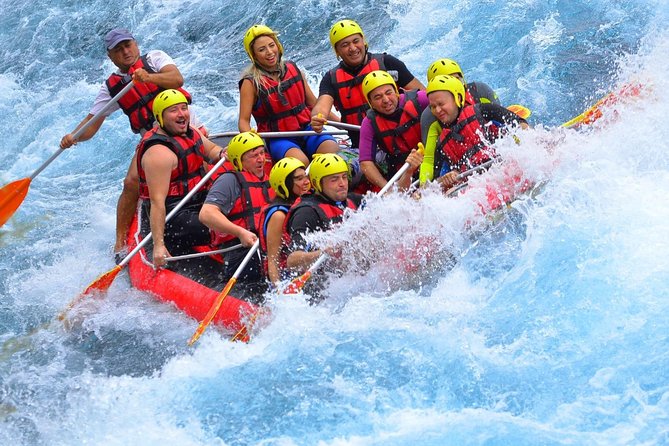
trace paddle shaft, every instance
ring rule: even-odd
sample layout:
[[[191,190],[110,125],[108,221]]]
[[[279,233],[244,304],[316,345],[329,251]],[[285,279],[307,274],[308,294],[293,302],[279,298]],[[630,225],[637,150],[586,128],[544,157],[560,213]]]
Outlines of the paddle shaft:
[[[261,132],[257,134],[263,138],[279,138],[298,137],[322,135],[345,135],[349,134],[344,130],[324,131],[320,133],[314,131],[310,131],[297,131],[275,132]],[[230,137],[238,135],[240,132],[231,131],[229,132],[224,132],[210,135],[208,139],[213,139],[223,137]]]
[[[410,163],[406,162],[404,164],[393,176],[379,192],[378,194],[381,195],[385,194],[401,177],[410,167]]]
[[[248,252],[235,272],[219,295],[205,317],[196,330],[188,342],[189,346],[194,344],[204,332],[215,316],[220,308],[223,302],[238,279],[239,276],[249,262],[252,257],[259,248],[260,239],[257,239]]]
[[[362,128],[358,125],[349,124],[341,122],[331,121],[327,121],[327,125],[347,130],[358,131]]]
[[[479,165],[465,171],[461,173],[456,177],[458,181],[466,178],[479,171],[484,170],[491,166],[496,159],[491,159]],[[459,184],[452,187],[447,191],[446,191],[445,195],[449,196],[463,188],[467,186],[467,182]]]
[[[302,288],[306,282],[310,278],[314,271],[320,267],[328,258],[328,254],[322,253],[317,259],[303,274],[292,280],[286,286],[279,290],[279,294],[297,294]]]
[[[220,254],[232,251],[243,247],[243,244],[238,244],[227,248],[209,251],[196,253],[177,256],[168,257],[164,259],[169,262],[171,261],[175,261],[207,256],[216,254]]]
[[[97,113],[73,134],[73,139],[77,140],[89,127],[95,123],[113,106],[133,87],[134,83],[130,82]],[[66,149],[61,148],[57,151],[38,168],[33,173],[30,177],[31,181],[38,175]]]

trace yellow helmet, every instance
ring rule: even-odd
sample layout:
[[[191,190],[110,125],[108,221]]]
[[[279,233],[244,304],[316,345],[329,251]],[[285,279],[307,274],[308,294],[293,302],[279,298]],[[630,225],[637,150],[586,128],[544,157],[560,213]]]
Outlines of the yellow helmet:
[[[451,59],[443,58],[437,60],[431,64],[427,71],[427,76],[428,84],[436,75],[449,75],[458,74],[462,77],[464,82],[464,75],[458,63]]]
[[[227,150],[228,158],[238,171],[242,171],[242,164],[241,159],[244,154],[259,147],[264,147],[264,141],[257,133],[251,132],[243,132],[233,138],[229,143]]]
[[[154,116],[160,127],[163,127],[163,121],[162,117],[163,111],[171,106],[182,103],[188,103],[187,98],[180,91],[173,89],[169,89],[161,92],[158,95],[154,100],[152,105],[152,109]]]
[[[374,90],[374,89],[383,85],[392,85],[394,88],[396,93],[399,94],[397,86],[394,80],[390,74],[385,71],[380,70],[376,70],[371,72],[367,74],[363,80],[362,85],[362,90],[365,98],[367,99],[368,103],[370,102],[368,96],[370,92]]]
[[[279,50],[279,56],[281,57],[284,51],[282,45],[278,39],[277,34],[272,29],[265,25],[254,25],[248,29],[244,37],[243,41],[244,47],[248,55],[253,63],[255,63],[255,60],[253,56],[252,45],[255,39],[261,36],[268,36],[272,38],[275,42]]]
[[[346,19],[337,22],[331,27],[329,35],[329,39],[332,47],[336,54],[336,49],[335,47],[338,42],[352,35],[356,34],[360,34],[364,40],[365,39],[364,34],[360,26],[356,22],[351,20]],[[367,47],[367,44],[365,40],[365,47]]]
[[[293,157],[285,157],[277,162],[272,168],[269,175],[269,181],[270,185],[278,197],[286,199],[290,196],[291,192],[290,188],[285,182],[294,171],[300,168],[306,168],[303,162]]]
[[[426,91],[428,95],[433,92],[438,91],[447,91],[453,94],[457,107],[461,108],[464,104],[465,92],[464,86],[460,80],[450,75],[437,75],[429,82]]]
[[[341,173],[349,173],[348,165],[344,159],[338,155],[331,153],[326,153],[318,156],[313,159],[309,168],[309,175],[312,185],[317,192],[322,193],[321,180],[326,176]]]

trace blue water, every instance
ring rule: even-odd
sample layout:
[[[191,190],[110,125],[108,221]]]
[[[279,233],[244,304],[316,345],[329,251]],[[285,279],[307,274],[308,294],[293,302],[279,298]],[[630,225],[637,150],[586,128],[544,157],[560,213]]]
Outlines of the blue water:
[[[375,202],[332,237],[339,240],[356,237],[347,261],[372,260],[372,270],[363,276],[353,271],[331,284],[332,299],[317,308],[291,298],[273,302],[273,318],[250,344],[233,343],[211,329],[193,349],[185,346],[197,323],[131,287],[122,273],[105,298],[85,302],[69,330],[57,323],[28,334],[51,320],[97,275],[110,269],[116,202],[136,139],[127,129],[127,119],[119,114],[108,119],[96,137],[67,151],[33,181],[24,203],[0,233],[0,444],[39,445],[124,444],[161,445],[594,445],[669,445],[669,206],[668,115],[669,67],[669,4],[665,1],[470,1],[290,2],[36,2],[2,0],[0,22],[0,111],[6,125],[0,152],[0,184],[28,176],[57,149],[58,142],[88,111],[99,85],[113,67],[102,50],[101,36],[114,25],[131,27],[144,50],[161,48],[176,58],[200,115],[213,132],[236,128],[237,76],[247,61],[240,41],[248,25],[263,21],[279,31],[287,54],[305,69],[315,90],[322,73],[336,63],[326,37],[330,23],[346,16],[360,21],[372,49],[399,56],[421,80],[429,63],[440,56],[457,58],[470,80],[484,81],[496,89],[504,103],[522,103],[533,110],[531,131],[521,134],[522,144],[502,143],[499,150],[537,181],[549,180],[535,195],[492,219],[476,218],[473,198],[448,201],[428,190],[420,201],[397,197]],[[647,85],[640,99],[622,103],[591,130],[576,133],[555,127],[630,80]],[[422,248],[430,260],[415,277],[400,274],[394,255],[405,246]],[[454,267],[445,251],[458,260]]]

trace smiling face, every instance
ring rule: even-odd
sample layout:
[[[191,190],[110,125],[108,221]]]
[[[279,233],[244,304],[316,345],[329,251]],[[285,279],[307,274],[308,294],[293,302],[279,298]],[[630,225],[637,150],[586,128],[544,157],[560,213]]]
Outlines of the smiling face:
[[[280,54],[280,50],[275,40],[269,36],[260,36],[254,40],[251,46],[252,48],[254,59],[261,67],[267,70],[270,70],[275,68],[279,61]]]
[[[121,72],[125,73],[136,63],[140,56],[140,52],[137,44],[135,40],[124,40],[108,51],[108,55],[114,64],[119,68]]]
[[[310,180],[304,168],[298,168],[291,174],[292,176],[293,185],[291,190],[292,194],[299,197],[309,192],[311,188]]]
[[[364,37],[360,34],[354,34],[337,42],[335,46],[335,50],[337,54],[347,66],[354,67],[363,63],[366,56],[366,47]]]
[[[166,133],[173,136],[178,136],[185,135],[188,129],[190,120],[189,108],[187,103],[179,103],[181,104],[176,104],[169,107],[164,110],[162,116],[163,122],[163,126],[162,126]]]
[[[376,111],[383,114],[388,115],[392,114],[397,109],[399,102],[399,96],[392,85],[381,85],[370,92],[368,96],[370,106]]]
[[[434,91],[428,95],[430,106],[432,113],[442,124],[449,125],[455,121],[459,114],[460,110],[457,106],[453,94],[447,91]]]

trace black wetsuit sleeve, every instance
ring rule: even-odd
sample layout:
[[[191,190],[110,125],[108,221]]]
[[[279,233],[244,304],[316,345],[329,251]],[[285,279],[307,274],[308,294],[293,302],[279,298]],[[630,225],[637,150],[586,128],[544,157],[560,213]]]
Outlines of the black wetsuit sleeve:
[[[475,105],[478,107],[482,117],[486,121],[495,121],[507,125],[513,124],[526,123],[526,121],[504,107],[493,103],[482,103]]]
[[[332,86],[332,81],[331,72],[327,71],[324,75],[319,85],[319,96],[326,95],[332,96],[333,98],[336,97],[336,93],[333,84]]]
[[[472,90],[477,94],[474,94],[476,102],[488,102],[497,104],[501,105],[499,98],[495,91],[487,84],[483,82],[473,82],[467,85],[467,87],[471,92]]]
[[[387,71],[396,71],[398,76],[397,81],[397,85],[402,88],[404,87],[416,77],[410,72],[405,63],[395,57],[391,55],[385,54],[384,57],[384,64]]]
[[[308,206],[304,206],[294,211],[288,224],[288,232],[291,239],[291,243],[287,250],[290,252],[299,251],[307,251],[308,247],[304,237],[307,233],[322,229],[322,223],[316,210]]]

